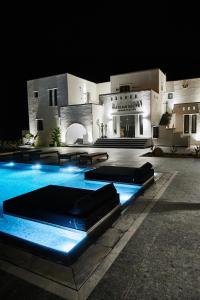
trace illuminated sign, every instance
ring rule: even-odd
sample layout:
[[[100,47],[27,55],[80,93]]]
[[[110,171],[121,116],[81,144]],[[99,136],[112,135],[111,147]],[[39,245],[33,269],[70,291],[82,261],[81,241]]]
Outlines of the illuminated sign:
[[[137,109],[142,107],[143,103],[142,105],[142,100],[139,100],[135,101],[130,101],[122,103],[122,101],[119,103],[115,103],[117,104],[113,103],[112,105],[112,109],[114,110],[121,111],[128,111],[132,110],[136,111]]]

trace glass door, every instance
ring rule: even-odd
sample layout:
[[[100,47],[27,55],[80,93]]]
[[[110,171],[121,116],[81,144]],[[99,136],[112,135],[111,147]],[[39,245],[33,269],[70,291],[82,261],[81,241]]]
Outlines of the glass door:
[[[135,116],[133,115],[127,115],[125,116],[120,116],[120,137],[123,138],[123,137],[134,138],[135,136]]]

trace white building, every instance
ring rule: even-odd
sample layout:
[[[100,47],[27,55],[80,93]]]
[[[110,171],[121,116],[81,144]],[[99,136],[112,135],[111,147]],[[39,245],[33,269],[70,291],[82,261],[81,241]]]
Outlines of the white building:
[[[173,143],[183,145],[200,143],[200,78],[183,81],[166,81],[166,77],[161,70],[157,69],[149,70],[110,76],[110,82],[98,83],[98,84],[75,76],[70,74],[65,74],[27,81],[28,93],[29,123],[29,131],[35,135],[38,133],[38,143],[41,145],[47,145],[51,144],[51,133],[54,128],[60,127],[61,131],[61,142],[64,144],[74,144],[78,139],[82,139],[84,143],[93,143],[103,135],[109,138],[133,138],[152,140],[158,132],[157,128],[159,128],[159,138],[155,140],[163,145]],[[170,118],[165,126],[159,126],[162,117],[166,110],[168,111]]]

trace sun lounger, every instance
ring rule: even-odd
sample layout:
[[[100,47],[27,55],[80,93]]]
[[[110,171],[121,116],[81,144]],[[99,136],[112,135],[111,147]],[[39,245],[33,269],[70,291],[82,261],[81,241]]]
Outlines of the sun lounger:
[[[67,227],[84,231],[87,231],[109,213],[119,207],[119,196],[113,184],[109,184],[96,191],[93,191],[84,189],[72,188],[50,185],[39,189],[5,201],[3,203],[3,209],[4,213],[13,215],[24,218],[30,219],[36,221],[43,222],[58,226]]]
[[[63,159],[67,159],[71,160],[74,159],[78,159],[79,156],[83,154],[87,154],[87,152],[79,152],[63,153],[59,153],[58,151],[58,159],[60,164],[60,160]]]
[[[23,150],[15,151],[13,154],[13,158],[14,160],[18,160],[18,159],[20,160],[26,158],[30,158],[31,155],[35,155],[41,152],[41,150],[39,149],[33,149],[29,150]]]
[[[58,151],[56,150],[51,150],[47,151],[39,151],[31,152],[31,151],[28,153],[29,157],[29,159],[39,159],[42,158],[40,157],[44,155],[45,157],[45,155],[54,154],[56,153],[57,155]]]
[[[80,164],[81,162],[85,162],[89,161],[92,164],[94,161],[99,159],[103,157],[106,157],[107,160],[109,157],[108,153],[106,152],[94,152],[96,153],[84,154],[80,155],[79,160]]]
[[[152,166],[148,161],[147,163],[146,163],[142,166],[138,168],[129,167],[107,166],[103,166],[93,170],[85,172],[85,179],[106,181],[117,182],[137,184],[144,185],[151,180],[153,180],[154,176],[154,170]]]
[[[13,150],[12,152],[4,152],[0,153],[0,158],[3,157],[9,157],[13,155],[14,154]]]

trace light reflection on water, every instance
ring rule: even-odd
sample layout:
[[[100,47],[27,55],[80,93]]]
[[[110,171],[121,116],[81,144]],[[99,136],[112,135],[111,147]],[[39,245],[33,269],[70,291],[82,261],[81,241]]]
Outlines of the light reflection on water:
[[[0,215],[2,216],[2,204],[4,200],[20,195],[51,184],[69,187],[81,188],[85,189],[96,190],[109,183],[107,182],[84,180],[84,171],[89,170],[72,166],[68,167],[49,166],[41,165],[16,164],[16,163],[11,162],[9,163],[0,163]],[[62,229],[52,226],[6,215],[2,218],[0,218],[0,230],[6,233],[17,236],[23,239],[31,241],[36,244],[40,244],[46,247],[61,251],[66,253],[83,240],[86,236],[84,232]],[[125,184],[115,184],[117,191],[120,195],[120,202],[122,205],[137,193],[141,187]]]

